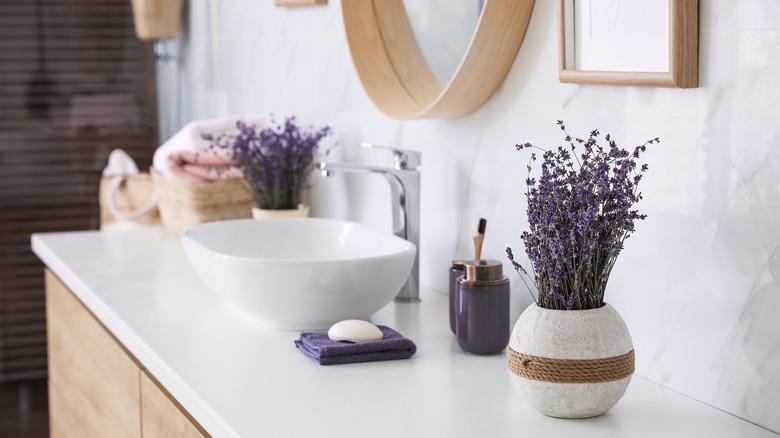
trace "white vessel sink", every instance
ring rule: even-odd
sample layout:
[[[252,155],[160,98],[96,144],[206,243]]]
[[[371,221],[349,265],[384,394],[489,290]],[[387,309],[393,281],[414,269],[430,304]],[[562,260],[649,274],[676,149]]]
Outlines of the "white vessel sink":
[[[297,330],[315,330],[326,329],[335,322],[346,319],[365,319],[391,301],[405,282],[410,272],[416,251],[414,244],[395,236],[379,232],[357,223],[329,219],[307,218],[303,219],[230,220],[207,223],[185,230],[181,237],[186,256],[195,273],[208,287],[228,301],[274,328]]]

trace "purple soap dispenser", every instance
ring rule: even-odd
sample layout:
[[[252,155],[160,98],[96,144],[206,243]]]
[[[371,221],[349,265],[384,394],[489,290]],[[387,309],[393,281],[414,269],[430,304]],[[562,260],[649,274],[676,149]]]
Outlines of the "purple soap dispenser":
[[[477,354],[494,354],[499,353],[505,349],[508,343],[510,335],[509,307],[510,301],[510,287],[508,278],[503,275],[502,263],[497,260],[473,260],[464,263],[464,275],[457,279],[456,308],[456,332],[459,346],[466,352]]]

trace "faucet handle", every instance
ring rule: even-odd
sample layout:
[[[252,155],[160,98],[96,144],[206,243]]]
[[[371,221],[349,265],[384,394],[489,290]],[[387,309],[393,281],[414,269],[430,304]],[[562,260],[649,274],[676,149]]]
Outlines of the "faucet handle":
[[[415,170],[421,163],[421,152],[404,149],[374,145],[373,144],[364,142],[365,143],[361,143],[361,147],[368,148],[389,150],[393,153],[394,167],[398,170]]]

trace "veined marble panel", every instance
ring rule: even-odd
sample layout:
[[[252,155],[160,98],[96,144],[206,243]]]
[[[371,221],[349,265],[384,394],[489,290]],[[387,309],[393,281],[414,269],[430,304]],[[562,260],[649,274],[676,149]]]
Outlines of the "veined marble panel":
[[[514,150],[514,144],[527,141],[542,146],[555,146],[563,141],[554,121],[563,118],[572,134],[584,136],[593,128],[612,133],[621,145],[631,146],[657,136],[663,140],[645,155],[651,168],[643,183],[644,200],[640,208],[649,215],[627,242],[609,285],[608,300],[621,312],[635,339],[637,374],[780,433],[780,317],[779,253],[780,243],[780,4],[774,0],[700,0],[700,88],[686,90],[561,84],[557,78],[557,42],[554,1],[537,1],[526,37],[507,79],[490,101],[472,115],[456,120],[393,121],[371,106],[354,72],[345,39],[338,0],[321,7],[275,8],[271,2],[233,0],[192,3],[193,37],[185,53],[184,74],[190,98],[189,118],[251,113],[297,114],[302,121],[333,126],[339,145],[329,159],[389,165],[389,157],[359,148],[361,140],[423,151],[422,186],[421,283],[446,291],[446,270],[451,259],[471,257],[473,225],[480,216],[489,219],[483,256],[503,259],[506,245],[523,255],[520,233],[526,228],[524,186],[526,155]],[[390,229],[389,192],[383,179],[357,175],[341,176],[325,181],[313,176],[312,214],[356,220],[386,231]],[[513,318],[532,300],[514,272],[507,272],[513,283]],[[197,69],[208,65],[209,75]]]

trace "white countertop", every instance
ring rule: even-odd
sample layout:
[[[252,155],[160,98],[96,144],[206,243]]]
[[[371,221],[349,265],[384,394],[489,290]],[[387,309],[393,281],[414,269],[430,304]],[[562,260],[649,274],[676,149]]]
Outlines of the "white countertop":
[[[423,289],[421,304],[390,304],[372,317],[373,323],[389,325],[418,345],[417,354],[409,360],[330,366],[320,366],[293,346],[300,333],[267,329],[251,317],[224,303],[197,280],[184,257],[179,237],[161,227],[146,227],[130,231],[49,233],[32,236],[33,250],[213,437],[404,436],[491,437],[545,436],[610,437],[777,437],[778,435],[634,375],[624,398],[604,416],[582,420],[562,420],[542,416],[523,402],[513,388],[503,355],[477,356],[463,353],[448,328],[447,296]]]

